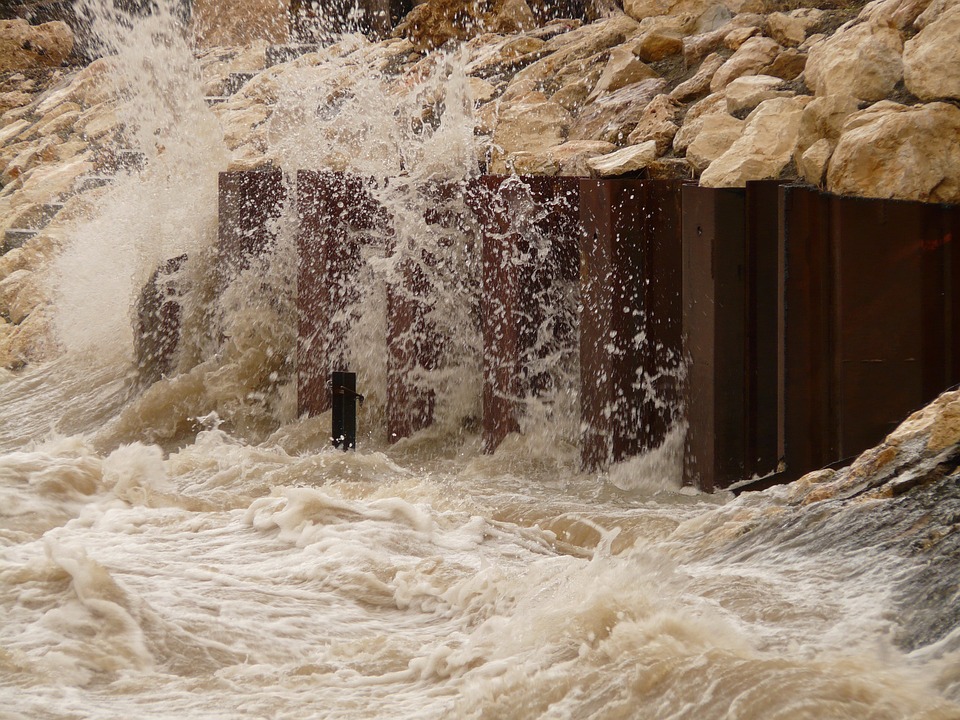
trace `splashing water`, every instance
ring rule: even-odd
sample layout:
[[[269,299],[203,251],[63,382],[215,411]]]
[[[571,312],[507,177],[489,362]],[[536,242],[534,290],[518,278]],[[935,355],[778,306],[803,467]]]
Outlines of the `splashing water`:
[[[116,17],[112,3],[87,2],[92,27],[111,56],[101,67],[120,122],[108,148],[137,150],[146,162],[88,197],[92,209],[70,226],[49,276],[62,354],[52,362],[0,377],[0,613],[0,717],[372,718],[956,718],[960,713],[960,632],[946,613],[920,618],[907,611],[931,587],[923,571],[929,562],[911,527],[948,533],[951,494],[898,501],[798,505],[787,487],[735,499],[680,491],[677,470],[684,434],[678,428],[661,449],[596,476],[579,472],[577,452],[576,284],[546,282],[537,350],[523,359],[528,374],[543,378],[540,399],[526,399],[522,434],[510,435],[494,456],[481,454],[475,426],[483,365],[476,304],[482,284],[475,223],[461,194],[437,198],[437,184],[454,186],[479,174],[464,56],[438,55],[401,75],[388,46],[346,35],[330,48],[259,74],[219,111],[203,101],[207,81],[177,20],[174,2],[160,2],[152,15]],[[348,352],[372,398],[360,417],[367,429],[357,453],[327,448],[329,416],[297,419],[295,394],[296,292],[295,209],[286,206],[268,251],[223,288],[214,279],[218,173],[252,149],[281,166],[292,184],[297,169],[339,169],[367,178],[391,230],[369,236]],[[411,261],[424,273],[429,324],[444,339],[440,362],[423,377],[437,390],[437,424],[394,446],[384,442],[385,295]],[[183,343],[171,375],[145,387],[133,366],[133,310],[141,288],[159,264],[186,252],[188,261],[174,276],[182,306]],[[538,253],[537,216],[552,209],[529,205],[512,228]],[[230,138],[230,114],[251,112],[255,140],[239,145]],[[426,223],[425,205],[449,222]],[[255,108],[270,97],[269,118]]]

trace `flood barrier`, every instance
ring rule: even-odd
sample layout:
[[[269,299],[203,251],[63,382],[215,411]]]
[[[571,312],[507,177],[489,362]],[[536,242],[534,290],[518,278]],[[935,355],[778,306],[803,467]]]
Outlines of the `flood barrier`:
[[[532,334],[544,288],[564,277],[578,284],[580,301],[579,344],[582,461],[586,468],[601,468],[657,446],[677,422],[687,423],[684,478],[706,491],[729,487],[762,487],[853,456],[880,441],[905,416],[960,380],[960,255],[953,246],[960,229],[960,207],[830,196],[809,188],[764,180],[740,189],[711,189],[669,180],[484,177],[435,189],[438,197],[461,195],[476,216],[484,269],[479,311],[484,339],[483,446],[492,452],[508,433],[520,430],[524,397],[540,392],[543,380],[529,370],[538,345]],[[416,248],[415,239],[393,237],[389,218],[362,179],[335,173],[299,171],[297,178],[299,312],[298,381],[300,413],[314,414],[330,408],[329,376],[345,359],[337,354],[350,327],[363,232],[375,230],[392,252],[399,241]],[[436,400],[420,379],[436,365],[444,338],[434,335],[421,300],[431,292],[421,268],[431,257],[416,254],[388,290],[388,434],[393,441],[430,423]],[[225,273],[243,265],[243,256],[262,251],[282,201],[282,177],[274,172],[221,176],[221,258]],[[529,211],[521,197],[550,208],[526,227],[548,243],[532,253],[521,214]],[[447,223],[435,208],[424,207],[425,223]]]

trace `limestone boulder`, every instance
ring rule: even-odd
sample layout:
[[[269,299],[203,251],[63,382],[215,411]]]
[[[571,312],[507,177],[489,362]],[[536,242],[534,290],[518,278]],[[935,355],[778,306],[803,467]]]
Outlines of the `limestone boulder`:
[[[712,162],[728,151],[733,144],[741,137],[746,123],[727,114],[714,114],[704,118],[700,131],[690,145],[686,149],[686,158],[691,167],[697,172],[702,172],[707,169]]]
[[[22,107],[30,103],[34,97],[31,94],[18,91],[0,93],[0,113],[5,113],[14,108]]]
[[[657,95],[661,94],[667,83],[662,79],[647,79],[603,96],[585,108],[570,129],[569,138],[573,140],[600,140],[617,144],[623,143],[640,121],[647,106]]]
[[[650,17],[665,16],[692,15],[696,17],[701,16],[719,4],[716,0],[624,0],[623,7],[625,13],[636,20],[642,20]]]
[[[259,39],[275,43],[287,42],[289,35],[289,0],[192,0],[191,23],[194,36],[199,47],[232,46],[250,45]]]
[[[622,44],[640,32],[640,24],[625,15],[619,15],[606,20],[590,24],[548,40],[543,49],[544,57],[519,71],[514,77],[513,82],[528,79],[543,84],[556,81],[565,74],[573,76],[583,73],[594,63],[607,61],[602,53]]]
[[[748,40],[761,34],[760,28],[756,26],[748,26],[735,28],[726,33],[723,39],[723,46],[731,50],[736,51]]]
[[[908,28],[912,24],[933,5],[938,3],[929,0],[873,0],[862,9],[858,17],[859,20],[888,25],[901,30]],[[946,5],[953,0],[939,0]]]
[[[62,64],[70,55],[73,49],[74,41],[73,35],[66,23],[58,21],[32,26],[24,20],[0,20],[0,71],[40,67],[56,67]]]
[[[916,19],[913,23],[914,28],[921,30],[945,13],[957,4],[959,0],[931,0],[924,10]]]
[[[466,40],[482,33],[516,33],[535,28],[539,23],[526,0],[490,0],[486,2],[465,3],[460,0],[426,0],[415,7],[395,30],[393,34],[405,37],[419,50],[436,49],[451,40]]]
[[[636,56],[631,45],[622,45],[611,50],[609,58],[592,92],[588,102],[605,93],[612,92],[645,79],[658,77],[657,73],[648,65]]]
[[[533,152],[525,151],[515,152],[496,161],[491,168],[492,172],[503,174],[510,173],[533,175],[588,177],[593,173],[588,163],[593,159],[608,154],[617,149],[613,144],[599,141],[573,141],[550,148],[542,152]]]
[[[796,162],[798,173],[805,181],[813,185],[819,186],[823,184],[827,168],[834,149],[833,143],[826,139],[821,139],[814,143],[796,158]]]
[[[721,55],[714,53],[705,58],[693,76],[677,85],[671,92],[671,97],[680,102],[688,101],[709,91],[712,78],[718,69],[724,64],[725,60]]]
[[[563,144],[573,121],[572,115],[557,103],[553,102],[541,93],[532,93],[518,101],[502,104],[493,137],[493,143],[505,155],[516,151],[543,152],[548,148]]]
[[[721,93],[714,93],[692,105],[688,110],[683,119],[683,123],[675,137],[673,143],[674,151],[682,155],[696,137],[702,128],[706,117],[716,114],[727,115],[725,94]]]
[[[713,92],[721,90],[734,80],[742,76],[760,74],[771,64],[775,61],[783,48],[773,39],[765,37],[752,37],[743,44],[724,64],[713,76],[710,87]]]
[[[922,100],[949,99],[960,100],[960,4],[953,6],[927,25],[914,37],[905,43],[903,57],[903,74],[907,89]]]
[[[792,91],[783,89],[784,82],[781,78],[765,75],[752,75],[738,78],[730,83],[724,90],[727,104],[727,112],[732,115],[750,112],[763,101],[777,97],[788,97],[794,95]]]
[[[896,198],[941,203],[960,203],[960,108],[946,103],[932,103],[913,107],[895,106],[891,103],[880,109],[850,118],[831,158],[827,174],[827,187],[831,192],[872,197]]]
[[[806,105],[802,112],[797,147],[797,155],[802,154],[810,147],[822,139],[828,140],[832,147],[838,140],[849,117],[858,111],[858,103],[855,98],[848,95],[828,95],[815,98]]]
[[[672,56],[680,54],[683,50],[683,41],[684,35],[680,31],[672,29],[663,29],[655,28],[644,33],[634,44],[634,53],[645,62],[656,62]]]
[[[777,98],[765,101],[747,118],[743,133],[724,154],[711,163],[701,176],[700,184],[709,187],[743,187],[748,180],[776,179],[792,160],[797,141],[802,110],[811,98],[800,96],[791,98]]]
[[[770,36],[785,47],[796,47],[801,45],[813,29],[823,21],[824,11],[814,8],[801,8],[788,13],[779,12],[771,13],[767,18],[767,31]]]
[[[664,154],[671,146],[674,138],[679,129],[678,118],[682,110],[682,105],[664,93],[655,97],[644,110],[637,125],[628,137],[628,144],[633,145],[640,145],[652,139],[656,144],[658,156]]]
[[[656,141],[649,141],[639,145],[629,146],[610,154],[589,160],[588,164],[595,174],[600,177],[615,177],[638,171],[646,167],[657,158]]]
[[[866,22],[841,28],[838,32],[812,47],[808,55],[805,72],[806,83],[817,95],[844,94],[868,101],[880,100],[890,95],[903,76],[903,43],[900,32],[891,26]]]

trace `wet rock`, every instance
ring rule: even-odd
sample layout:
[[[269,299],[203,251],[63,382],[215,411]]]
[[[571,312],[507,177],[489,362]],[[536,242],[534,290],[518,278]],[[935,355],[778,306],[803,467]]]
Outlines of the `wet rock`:
[[[193,31],[198,45],[202,47],[249,45],[258,39],[274,43],[286,42],[289,37],[289,3],[281,0],[192,0],[191,18]]]
[[[903,69],[904,81],[908,90],[922,100],[949,99],[960,100],[960,5],[954,5],[928,24],[914,37],[905,43],[903,57]]]
[[[714,53],[705,58],[695,74],[690,78],[676,86],[670,93],[671,97],[678,101],[685,102],[709,91],[712,78],[718,69],[724,64],[725,60],[721,55]]]
[[[723,89],[736,78],[748,75],[761,74],[767,66],[774,62],[782,49],[776,41],[765,37],[753,37],[746,41],[724,64],[713,76],[710,87],[713,92]]]
[[[41,66],[54,67],[61,65],[71,54],[74,42],[73,35],[66,23],[58,21],[31,26],[25,20],[0,20],[0,71],[29,68]]]
[[[588,164],[598,177],[614,177],[641,170],[655,160],[657,156],[656,142],[652,140],[641,144],[627,147],[613,153],[589,160]]]
[[[415,7],[395,30],[393,34],[405,37],[419,50],[436,49],[451,40],[466,40],[484,32],[503,33],[516,33],[536,27],[538,22],[526,0],[494,0],[488,3],[464,3],[460,0],[427,0]]]
[[[814,46],[810,49],[806,65],[805,76],[807,84],[817,95],[840,94],[851,95],[862,100],[873,101],[882,99],[891,94],[903,75],[902,51],[903,44],[899,31],[889,26],[870,23],[842,27],[837,33]]]
[[[628,137],[628,143],[632,145],[639,145],[651,140],[656,142],[657,156],[665,154],[671,146],[674,138],[679,129],[678,118],[682,109],[682,105],[667,95],[663,94],[655,97],[644,110],[635,128]]]
[[[829,139],[820,139],[808,147],[802,154],[797,151],[796,165],[799,175],[807,182],[813,185],[822,186],[825,178],[827,168],[835,146]]]
[[[633,53],[645,62],[656,62],[681,53],[683,49],[683,35],[680,31],[671,29],[653,29],[644,33],[634,45]]]
[[[791,98],[775,98],[761,103],[747,119],[743,133],[726,152],[714,161],[700,177],[701,185],[709,187],[743,187],[748,180],[756,180],[777,178],[792,159],[797,140],[802,110],[810,98],[802,96]]]
[[[744,130],[745,122],[726,114],[718,113],[704,117],[700,130],[693,141],[686,148],[686,158],[691,167],[697,172],[702,172],[708,168],[711,163],[728,151],[733,144],[740,138]]]
[[[480,78],[471,77],[468,79],[469,89],[469,93],[471,98],[475,104],[482,104],[488,102],[496,96],[496,87],[491,83]]]
[[[601,140],[614,143],[623,142],[641,120],[645,109],[652,99],[661,93],[667,84],[664,79],[648,79],[600,97],[592,104],[586,107],[570,129],[569,139],[574,140]]]
[[[610,56],[587,102],[592,101],[602,94],[615,91],[643,80],[657,77],[657,73],[644,62],[636,56],[631,46],[619,46],[610,51]]]
[[[823,11],[815,8],[801,8],[788,13],[776,12],[770,14],[767,18],[767,31],[770,36],[785,47],[797,47],[805,41],[810,31],[822,22],[824,15]]]
[[[541,153],[548,148],[562,144],[566,138],[573,119],[570,113],[558,104],[548,99],[541,93],[532,93],[519,101],[501,105],[493,139],[493,143],[503,155],[519,151]]]
[[[945,203],[960,203],[960,108],[946,103],[934,103],[912,107],[898,106],[893,103],[879,103],[866,111],[852,115],[845,126],[829,165],[827,176],[827,187],[831,192],[869,197],[882,197]]]
[[[715,114],[727,115],[725,94],[721,93],[714,93],[699,101],[690,107],[677,134],[674,139],[673,145],[675,152],[683,154],[701,130],[706,117]]]
[[[42,301],[42,296],[35,282],[34,272],[22,268],[12,273],[0,282],[0,309],[14,325],[20,325],[27,317]]]
[[[31,122],[27,120],[18,120],[0,129],[0,147],[4,146],[11,140],[32,126]]]
[[[588,177],[592,174],[588,163],[591,159],[608,154],[617,149],[613,144],[599,141],[574,141],[551,148],[542,153],[530,152],[514,152],[503,161],[503,168],[507,171],[522,174],[556,176],[554,175]]]
[[[751,111],[763,101],[777,97],[786,97],[794,95],[792,91],[782,89],[784,82],[781,78],[765,75],[753,75],[738,78],[725,87],[728,114],[734,115]]]
[[[640,31],[640,24],[623,14],[603,21],[584,26],[548,41],[543,51],[549,54],[520,71],[514,76],[514,81],[528,79],[543,83],[553,80],[566,68],[570,68],[575,74],[580,73],[592,64],[583,62],[591,58],[595,58],[604,51],[622,44],[629,38],[636,36]]]

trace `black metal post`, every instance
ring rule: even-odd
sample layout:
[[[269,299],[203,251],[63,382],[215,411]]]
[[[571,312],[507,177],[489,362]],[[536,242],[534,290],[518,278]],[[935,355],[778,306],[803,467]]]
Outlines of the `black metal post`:
[[[357,401],[363,402],[363,396],[356,392],[356,373],[339,371],[333,371],[331,383],[332,405],[332,442],[335,447],[347,450],[356,449],[356,431]]]

